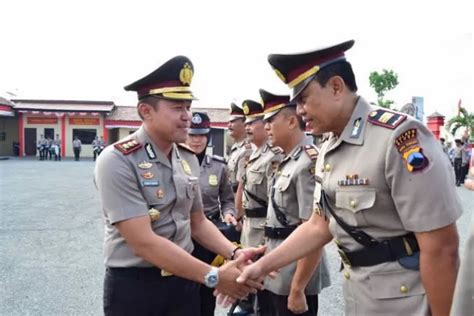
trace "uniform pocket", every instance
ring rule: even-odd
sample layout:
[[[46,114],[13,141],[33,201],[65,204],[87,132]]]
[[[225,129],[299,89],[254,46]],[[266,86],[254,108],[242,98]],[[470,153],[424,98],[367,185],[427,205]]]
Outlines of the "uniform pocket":
[[[374,205],[376,197],[376,192],[374,188],[366,188],[362,189],[336,189],[336,206],[337,208],[349,210],[356,213],[362,210],[371,208]]]
[[[384,272],[371,273],[369,276],[369,284],[371,291],[372,297],[376,299],[386,299],[406,297],[426,294],[425,293],[425,289],[422,285],[420,273],[416,271],[408,270],[403,269],[403,270]]]
[[[186,192],[187,196],[189,199],[193,199],[195,195],[197,190],[199,189],[198,184],[198,178],[193,177],[189,177],[188,179],[188,183],[186,185]]]
[[[247,175],[247,181],[252,184],[260,184],[263,182],[264,176],[265,176],[263,172],[261,172],[249,169]]]

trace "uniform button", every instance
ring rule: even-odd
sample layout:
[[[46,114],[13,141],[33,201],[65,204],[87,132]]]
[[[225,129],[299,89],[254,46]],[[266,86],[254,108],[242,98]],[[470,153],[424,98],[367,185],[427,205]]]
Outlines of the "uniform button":
[[[350,202],[350,206],[353,208],[355,208],[357,205],[357,201],[355,200],[351,200]]]
[[[400,292],[404,294],[408,293],[408,288],[404,285],[403,284],[400,288]]]
[[[350,273],[346,271],[345,270],[344,274],[343,274],[345,279],[348,280],[350,279]]]
[[[330,164],[326,164],[324,168],[325,173],[326,172],[329,172],[331,169],[331,165]]]

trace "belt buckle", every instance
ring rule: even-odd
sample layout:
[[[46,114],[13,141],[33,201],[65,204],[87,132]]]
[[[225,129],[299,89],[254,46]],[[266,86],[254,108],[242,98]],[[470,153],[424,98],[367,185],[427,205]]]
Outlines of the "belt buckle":
[[[351,264],[349,259],[345,253],[345,252],[340,249],[338,249],[338,252],[341,258],[343,263],[349,267],[351,267]]]
[[[173,276],[173,274],[169,272],[162,269],[161,270],[161,275],[162,277],[166,277]]]

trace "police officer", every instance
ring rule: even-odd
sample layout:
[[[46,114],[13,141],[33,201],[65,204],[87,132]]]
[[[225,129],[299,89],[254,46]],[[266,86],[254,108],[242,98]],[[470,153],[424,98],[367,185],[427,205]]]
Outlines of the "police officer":
[[[243,247],[255,247],[264,243],[264,227],[267,214],[269,186],[273,173],[282,157],[281,153],[281,149],[271,146],[268,142],[268,136],[263,119],[264,114],[262,105],[255,101],[246,99],[243,103],[243,109],[246,116],[245,122],[247,134],[250,140],[256,147],[245,166],[244,174],[239,180],[239,184],[238,193],[236,199],[236,205],[242,205],[243,214],[238,214],[239,218],[244,215],[244,219],[241,237],[241,242]],[[241,195],[242,199],[238,199]]]
[[[59,134],[56,134],[56,138],[53,141],[52,147],[54,151],[55,161],[60,161],[61,159],[61,141],[59,137]]]
[[[80,154],[82,147],[82,143],[78,136],[75,136],[73,142],[73,150],[75,158],[75,161],[79,161],[80,159]]]
[[[466,152],[463,146],[463,141],[459,139],[455,139],[454,158],[454,167],[456,182],[456,186],[460,186],[462,182],[463,184],[464,178],[464,169],[468,162]]]
[[[239,241],[240,235],[229,225],[236,225],[236,212],[234,204],[234,195],[229,181],[227,168],[224,159],[219,156],[206,154],[206,149],[210,139],[210,118],[206,113],[194,112],[192,115],[191,126],[188,132],[188,137],[185,144],[196,153],[200,167],[200,171],[199,184],[201,189],[204,211],[205,216],[225,233],[226,237],[233,241]],[[214,315],[215,305],[215,298],[213,294],[213,290],[205,286],[201,286],[200,293],[200,298],[201,316]],[[196,243],[193,255],[205,262],[212,263],[215,267],[219,264],[216,259],[216,255]],[[223,226],[223,219],[225,223]]]
[[[230,135],[235,141],[230,150],[227,161],[227,165],[229,170],[229,176],[233,191],[235,193],[237,192],[238,184],[238,177],[241,177],[244,169],[245,164],[255,148],[246,138],[245,123],[245,116],[242,108],[238,107],[235,103],[231,103],[229,122],[228,128]]]
[[[47,141],[42,134],[41,136],[40,134],[40,140],[38,140],[37,144],[37,148],[39,152],[40,160],[45,160],[45,158],[46,154],[45,149],[47,145]]]
[[[99,141],[99,137],[97,136],[95,136],[94,141],[93,139],[91,146],[92,144],[93,154],[93,161],[96,161],[96,159],[98,155],[100,148]]]
[[[357,86],[351,66],[346,60],[344,52],[353,46],[353,40],[304,54],[286,55],[270,55],[268,60],[279,76],[292,90],[292,97],[297,103],[298,113],[302,115],[308,127],[316,134],[331,132],[330,138],[323,144],[316,166],[316,184],[314,198],[314,212],[310,220],[302,225],[276,249],[245,270],[239,279],[240,283],[285,265],[318,249],[335,238],[344,264],[343,273],[345,280],[343,287],[346,315],[376,315],[387,314],[420,315],[447,315],[451,305],[458,263],[458,237],[455,223],[462,213],[460,201],[455,191],[453,174],[448,160],[433,135],[422,123],[403,114],[372,106],[357,94]]]
[[[98,159],[95,171],[95,182],[100,195],[105,223],[105,257],[106,271],[104,285],[104,311],[106,315],[199,315],[199,282],[218,290],[233,298],[240,298],[247,295],[251,288],[238,286],[235,281],[239,271],[238,267],[251,256],[256,255],[258,251],[240,250],[223,236],[213,224],[204,216],[199,183],[199,166],[194,153],[175,144],[186,140],[190,119],[190,106],[194,97],[189,86],[193,76],[193,65],[187,57],[176,56],[145,77],[125,87],[126,91],[136,91],[138,95],[138,112],[144,124],[134,133],[105,150]],[[238,259],[218,268],[213,267],[189,255],[193,248],[191,237],[210,250],[228,259],[239,255]],[[260,286],[256,281],[255,288]]]
[[[261,89],[260,94],[264,104],[266,128],[274,146],[281,148],[285,156],[282,160],[274,176],[270,193],[269,205],[265,230],[267,253],[273,250],[303,222],[308,220],[312,214],[314,186],[315,187],[314,167],[319,151],[313,143],[312,137],[304,135],[305,124],[296,112],[296,103],[290,103],[289,95],[276,95]],[[303,260],[298,261],[282,268],[276,276],[265,280],[265,290],[270,303],[260,315],[292,315],[296,314],[311,315],[317,315],[318,307],[318,293],[325,287],[330,285],[329,274],[325,252],[315,252],[309,255]]]

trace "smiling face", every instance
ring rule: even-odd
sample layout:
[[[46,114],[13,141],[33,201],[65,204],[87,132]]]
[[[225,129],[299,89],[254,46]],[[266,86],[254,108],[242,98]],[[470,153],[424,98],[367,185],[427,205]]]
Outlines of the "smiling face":
[[[147,103],[139,103],[139,111],[143,117],[143,121],[149,131],[163,140],[168,143],[182,143],[186,141],[191,118],[191,101],[172,100],[164,99],[157,99],[156,105],[152,105]]]
[[[197,154],[199,154],[203,152],[206,148],[207,144],[207,134],[200,134],[202,135],[196,134],[189,134],[188,139],[187,137],[186,144]]]

